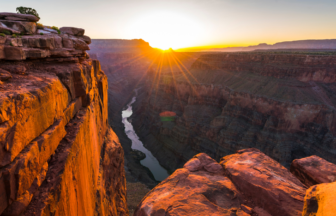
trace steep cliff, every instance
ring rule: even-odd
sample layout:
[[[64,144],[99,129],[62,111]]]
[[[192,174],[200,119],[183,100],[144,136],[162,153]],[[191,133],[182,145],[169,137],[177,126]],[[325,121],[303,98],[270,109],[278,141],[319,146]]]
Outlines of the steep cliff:
[[[0,73],[1,77],[0,92],[0,215],[128,215],[126,200],[126,184],[125,180],[123,150],[115,133],[108,125],[108,82],[105,73],[101,70],[99,61],[90,59],[84,50],[88,50],[89,37],[84,36],[84,29],[65,27],[58,32],[46,27],[40,33],[36,28],[36,23],[25,20],[18,24],[6,27],[23,34],[19,37],[7,36],[0,36]],[[31,33],[14,26],[27,26],[27,22],[33,28]],[[0,14],[0,19],[6,19],[7,15]]]
[[[138,101],[135,105],[135,116],[132,122],[137,132],[147,148],[151,150],[163,166],[173,171],[198,153],[203,152],[217,160],[240,149],[253,147],[261,150],[269,156],[288,167],[292,160],[315,154],[334,163],[336,150],[335,139],[335,72],[336,56],[301,55],[295,54],[240,53],[226,54],[209,54],[203,55],[189,67],[160,73],[153,71],[148,74],[147,88],[143,88]],[[159,114],[165,111],[171,111],[177,114],[176,121],[164,122],[160,120]]]

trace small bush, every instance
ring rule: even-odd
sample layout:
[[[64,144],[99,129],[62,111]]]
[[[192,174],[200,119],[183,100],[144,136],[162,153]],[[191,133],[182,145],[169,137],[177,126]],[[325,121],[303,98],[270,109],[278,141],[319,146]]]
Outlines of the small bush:
[[[7,35],[11,35],[11,32],[7,30],[3,30],[2,32]]]
[[[11,43],[13,42],[10,42],[10,46],[15,46]]]
[[[5,37],[7,36],[3,33],[0,33],[0,36]]]
[[[41,32],[40,35],[44,35],[45,34]]]
[[[44,28],[43,24],[39,23],[37,23],[37,29],[43,29]]]
[[[39,15],[36,10],[28,7],[24,7],[20,6],[22,7],[17,7],[16,10],[18,13],[23,14],[28,14],[33,15],[39,18],[40,18]]]
[[[57,31],[59,31],[59,28],[55,26],[52,26],[51,28]]]
[[[12,34],[13,39],[14,38],[17,38],[17,35],[16,34]]]
[[[61,31],[59,30],[57,30],[58,34],[61,34]]]

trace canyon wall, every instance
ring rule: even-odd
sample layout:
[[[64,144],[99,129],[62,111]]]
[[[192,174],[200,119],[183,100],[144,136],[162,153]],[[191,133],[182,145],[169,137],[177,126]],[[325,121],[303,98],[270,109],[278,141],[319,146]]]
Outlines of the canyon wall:
[[[217,161],[224,156],[245,148],[257,148],[288,168],[292,160],[315,154],[335,164],[336,145],[335,140],[335,107],[336,101],[335,94],[335,72],[336,56],[270,54],[264,53],[238,53],[232,54],[224,53],[222,54],[206,54],[197,59],[190,67],[158,73],[154,70],[148,73],[146,87],[142,90],[138,100],[135,104],[135,116],[132,120],[136,130],[146,147],[150,149],[164,167],[173,171],[178,168],[195,155],[202,152],[206,153]],[[165,111],[171,111],[177,114],[175,121],[161,121],[159,114]]]
[[[124,154],[118,138],[108,123],[108,82],[107,77],[101,69],[99,61],[90,59],[85,50],[88,50],[89,37],[84,36],[84,29],[70,28],[61,28],[60,33],[46,27],[43,34],[37,33],[35,21],[30,25],[36,29],[28,34],[23,28],[20,37],[6,36],[0,36],[0,51],[4,51],[0,61],[0,145],[0,215],[7,215],[128,215],[126,200],[126,184],[124,168]],[[21,29],[11,29],[16,32]],[[10,14],[15,17],[20,15]]]

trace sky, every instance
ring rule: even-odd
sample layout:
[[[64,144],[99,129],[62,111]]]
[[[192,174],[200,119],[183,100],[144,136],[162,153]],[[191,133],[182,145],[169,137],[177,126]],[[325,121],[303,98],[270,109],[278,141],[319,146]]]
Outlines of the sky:
[[[261,43],[273,44],[277,42],[310,39],[336,39],[336,0],[0,0],[0,12],[15,12],[16,7],[20,6],[31,7],[37,10],[41,18],[40,23],[52,26],[71,26],[84,28],[88,36],[95,39],[137,39],[141,38],[148,42],[154,47],[165,49],[171,48],[175,49],[189,47],[228,47],[254,45]]]

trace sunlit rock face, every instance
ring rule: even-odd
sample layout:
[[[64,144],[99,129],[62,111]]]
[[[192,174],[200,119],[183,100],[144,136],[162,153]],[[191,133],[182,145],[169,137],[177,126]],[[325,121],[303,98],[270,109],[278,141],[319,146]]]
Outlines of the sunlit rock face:
[[[284,167],[277,162],[256,149],[246,149],[225,157],[218,163],[207,155],[203,153],[197,155],[187,162],[183,168],[177,170],[169,177],[147,194],[138,206],[134,215],[138,216],[181,215],[235,215],[242,216],[253,215],[294,216],[301,215],[304,204],[304,199],[306,188],[301,182]]]
[[[336,56],[322,56],[291,54],[243,53],[227,54],[206,54],[195,60],[188,70],[173,70],[173,73],[158,73],[153,70],[148,75],[147,89],[143,90],[141,95],[142,99],[135,103],[135,116],[133,124],[140,137],[147,147],[152,150],[163,166],[173,171],[198,153],[203,152],[217,160],[240,149],[252,147],[257,148],[288,168],[292,160],[314,154],[335,163],[335,106],[336,102],[335,93]],[[175,122],[161,122],[159,114],[165,111],[171,111],[177,114]]]
[[[52,32],[47,35],[35,34],[18,38],[16,46],[7,44],[8,40],[14,43],[11,37],[6,36],[4,40],[0,40],[5,48],[5,56],[0,62],[0,146],[0,215],[128,215],[126,200],[126,192],[123,151],[118,138],[108,124],[108,83],[106,75],[101,69],[99,61],[90,59],[86,53],[89,41],[79,39],[84,33],[84,29],[70,28],[69,32]],[[20,51],[10,54],[16,58],[8,58],[7,46]],[[60,51],[60,54],[52,55],[56,51]],[[46,55],[36,55],[39,53],[46,53]],[[16,59],[24,61],[7,61]]]
[[[293,174],[302,182],[309,187],[317,184],[326,183],[330,183],[336,181],[336,165],[314,155],[309,157],[301,159],[297,159],[292,162],[290,169]]]

